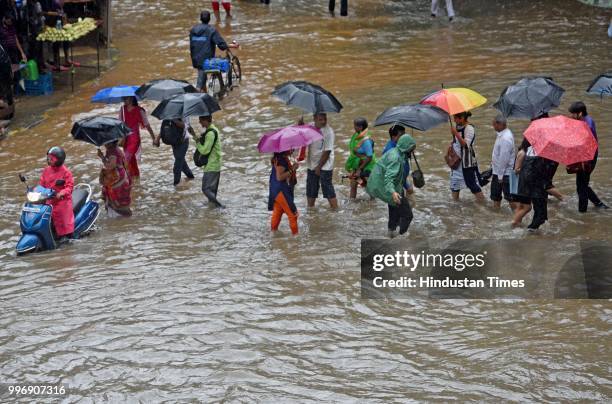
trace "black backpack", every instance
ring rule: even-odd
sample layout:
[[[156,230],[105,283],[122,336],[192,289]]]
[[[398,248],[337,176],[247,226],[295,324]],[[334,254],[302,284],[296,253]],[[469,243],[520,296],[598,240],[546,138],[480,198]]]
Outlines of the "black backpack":
[[[214,135],[214,140],[209,153],[205,155],[201,154],[197,148],[197,146],[193,156],[194,164],[198,167],[205,167],[208,163],[209,156],[213,149],[218,139],[218,133],[214,128],[209,128],[200,139],[199,141],[202,146],[205,142],[207,132],[212,132]]]
[[[162,123],[160,133],[162,142],[167,145],[174,146],[180,145],[184,139],[184,129],[179,127],[175,124],[173,120],[163,120]]]

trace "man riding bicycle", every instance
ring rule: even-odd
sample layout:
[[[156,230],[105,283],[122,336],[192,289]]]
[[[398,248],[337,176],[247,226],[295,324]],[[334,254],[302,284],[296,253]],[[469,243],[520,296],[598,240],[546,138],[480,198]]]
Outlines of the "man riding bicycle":
[[[215,57],[215,53],[217,46],[221,51],[226,51],[230,48],[239,48],[238,43],[227,44],[219,32],[213,27],[209,25],[210,19],[210,12],[206,11],[202,11],[200,15],[201,23],[196,25],[191,29],[189,37],[190,39],[190,50],[193,68],[198,69],[198,77],[196,86],[201,92],[206,92],[206,72],[203,67],[204,61]]]

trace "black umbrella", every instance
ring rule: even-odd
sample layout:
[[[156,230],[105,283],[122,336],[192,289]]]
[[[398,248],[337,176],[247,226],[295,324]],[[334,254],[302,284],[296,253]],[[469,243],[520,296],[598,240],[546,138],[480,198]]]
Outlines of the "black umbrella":
[[[497,101],[493,106],[501,112],[506,117],[533,119],[552,109],[559,106],[561,98],[565,90],[556,84],[551,78],[545,77],[536,77],[534,78],[524,78],[520,80],[515,84],[505,88]]]
[[[112,117],[98,116],[100,117],[87,118],[76,122],[73,126],[71,132],[74,139],[84,141],[99,147],[105,144],[116,141],[128,135],[131,131],[121,120]]]
[[[152,113],[153,116],[161,120],[174,119],[180,119],[192,116],[209,116],[213,113],[221,109],[216,100],[206,93],[197,93],[195,94],[188,93],[179,95],[172,98],[164,100],[158,105]]]
[[[136,95],[141,99],[145,99],[161,101],[168,98],[181,94],[188,93],[198,93],[199,91],[187,81],[171,79],[160,79],[151,81],[140,86],[136,91]]]
[[[296,106],[310,113],[316,113],[339,112],[343,107],[333,94],[319,86],[305,81],[290,81],[277,86],[273,92],[272,95],[280,99],[288,105]]]
[[[377,117],[374,126],[379,126],[391,124],[397,124],[415,129],[421,131],[425,131],[448,121],[449,115],[443,110],[434,106],[421,104],[413,104],[409,105],[400,105],[389,108]]]
[[[595,79],[588,88],[587,91],[588,94],[599,95],[602,97],[604,96],[612,96],[612,73],[606,73],[602,74]]]

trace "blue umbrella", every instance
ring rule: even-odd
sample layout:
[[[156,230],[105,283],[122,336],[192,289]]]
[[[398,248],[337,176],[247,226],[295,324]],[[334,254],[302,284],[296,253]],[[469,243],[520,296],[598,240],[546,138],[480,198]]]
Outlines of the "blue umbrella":
[[[132,96],[136,97],[136,91],[140,86],[133,86],[121,85],[107,88],[100,90],[92,97],[91,101],[97,103],[117,103],[122,102],[122,97],[127,97]]]

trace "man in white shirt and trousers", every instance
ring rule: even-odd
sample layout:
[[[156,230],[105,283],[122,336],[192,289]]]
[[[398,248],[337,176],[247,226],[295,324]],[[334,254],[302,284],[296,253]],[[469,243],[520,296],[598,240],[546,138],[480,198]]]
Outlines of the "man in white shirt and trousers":
[[[320,130],[323,135],[323,139],[313,142],[308,146],[306,191],[308,207],[310,208],[314,207],[320,188],[322,191],[323,197],[328,199],[329,204],[332,209],[337,209],[338,205],[335,190],[332,182],[334,163],[334,147],[335,135],[333,129],[328,125],[326,113],[315,113],[313,125]]]
[[[497,135],[492,154],[492,175],[490,197],[496,209],[501,208],[502,195],[509,202],[512,209],[514,210],[516,205],[510,193],[509,177],[512,173],[514,169],[515,157],[515,147],[513,134],[507,127],[507,121],[505,117],[500,114],[493,121],[493,126]]]
[[[446,1],[446,5],[447,13],[449,18],[449,22],[453,20],[455,16],[452,0],[444,0]],[[438,13],[439,9],[439,0],[432,0],[431,9],[431,15],[432,17],[436,17]]]

